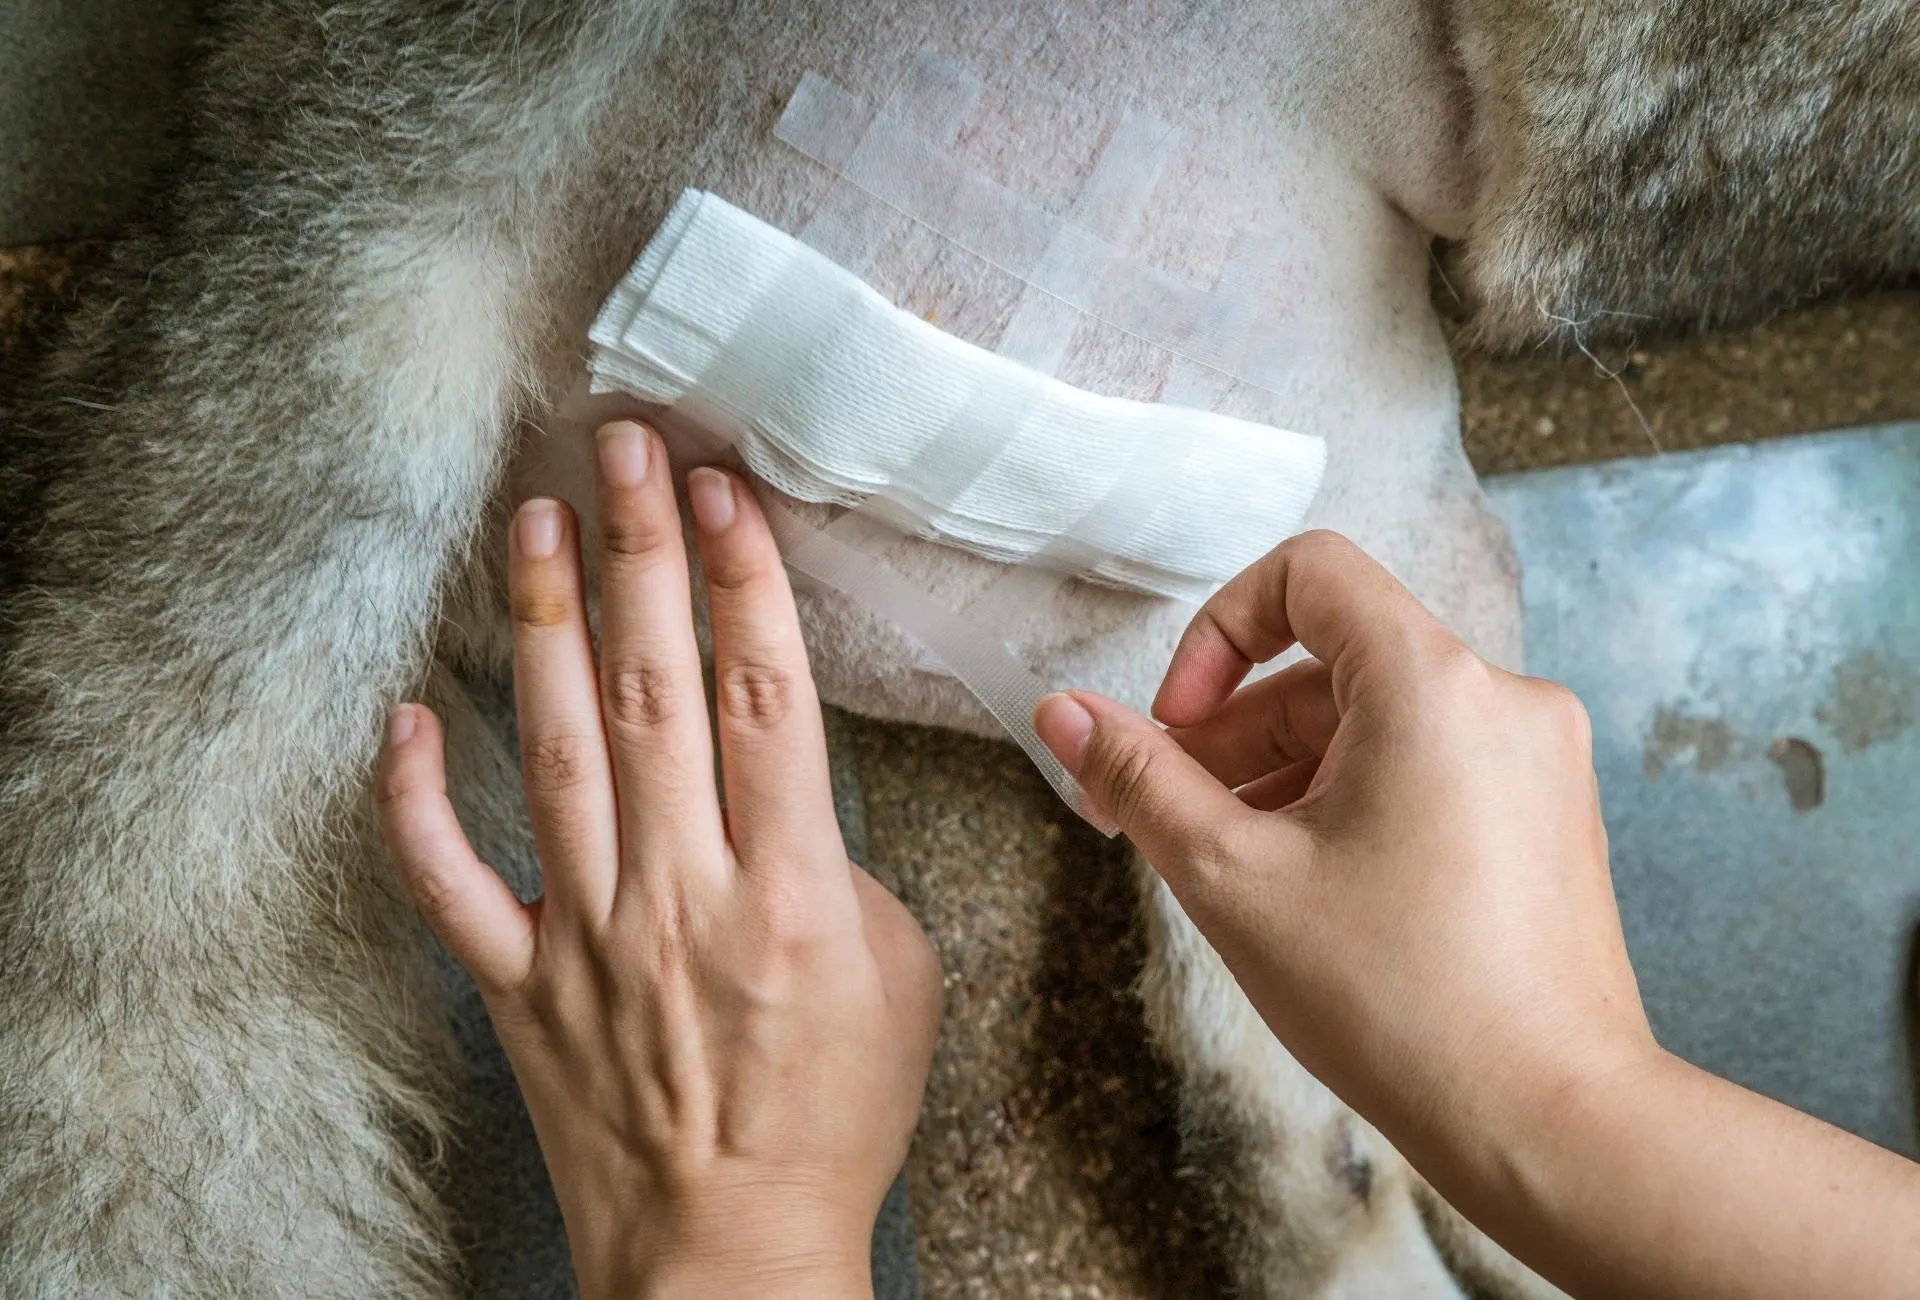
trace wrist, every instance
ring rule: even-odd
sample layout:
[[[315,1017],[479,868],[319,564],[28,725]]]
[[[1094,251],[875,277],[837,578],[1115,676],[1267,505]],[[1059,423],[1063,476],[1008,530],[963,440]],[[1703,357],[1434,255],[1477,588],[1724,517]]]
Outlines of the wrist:
[[[870,1261],[864,1252],[857,1258],[741,1257],[739,1252],[729,1252],[730,1257],[683,1258],[656,1263],[624,1280],[617,1278],[590,1288],[582,1279],[582,1300],[689,1300],[717,1296],[739,1297],[746,1300],[869,1300],[872,1295]]]
[[[1524,1066],[1495,1067],[1482,1074],[1479,1088],[1451,1097],[1440,1116],[1409,1126],[1404,1138],[1390,1130],[1389,1135],[1440,1194],[1499,1240],[1501,1219],[1537,1224],[1542,1215],[1556,1216],[1579,1190],[1594,1166],[1594,1153],[1610,1142],[1627,1142],[1674,1105],[1671,1094],[1689,1067],[1663,1050],[1648,1033],[1559,1055]]]
[[[1516,1098],[1510,1097],[1504,1122],[1480,1129],[1481,1137],[1454,1161],[1445,1180],[1430,1177],[1437,1190],[1496,1241],[1550,1279],[1567,1286],[1568,1246],[1590,1222],[1609,1222],[1622,1188],[1643,1186],[1638,1178],[1621,1175],[1618,1166],[1648,1144],[1648,1138],[1690,1107],[1690,1090],[1700,1076],[1694,1068],[1659,1047],[1651,1037],[1565,1064],[1567,1068]]]
[[[569,1221],[569,1239],[582,1300],[677,1300],[681,1297],[736,1296],[753,1300],[782,1300],[786,1297],[863,1298],[871,1296],[870,1252],[871,1220],[856,1224],[850,1216],[809,1212],[823,1207],[748,1203],[711,1213],[689,1214],[687,1206],[653,1206],[653,1212],[601,1217],[577,1237]]]

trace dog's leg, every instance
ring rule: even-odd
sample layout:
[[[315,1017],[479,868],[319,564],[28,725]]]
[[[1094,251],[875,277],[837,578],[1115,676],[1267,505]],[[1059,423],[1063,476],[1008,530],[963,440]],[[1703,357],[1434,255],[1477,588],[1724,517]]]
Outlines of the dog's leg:
[[[413,1297],[445,1291],[444,1231],[420,1160],[441,1124],[434,1096],[444,1013],[366,828],[364,784],[386,710],[421,674],[444,574],[468,546],[492,490],[545,320],[542,223],[565,211],[569,167],[610,83],[659,25],[656,0],[571,5],[242,3],[219,15],[196,90],[184,172],[150,231],[130,238],[92,284],[65,338],[6,400],[0,484],[0,1292],[10,1296]]]

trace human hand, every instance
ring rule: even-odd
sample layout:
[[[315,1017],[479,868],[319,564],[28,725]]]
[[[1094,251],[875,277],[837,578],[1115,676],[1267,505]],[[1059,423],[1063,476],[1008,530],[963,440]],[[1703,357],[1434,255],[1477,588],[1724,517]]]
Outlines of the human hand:
[[[1445,1197],[1529,1265],[1575,1296],[1908,1296],[1920,1261],[1920,1169],[1896,1155],[1681,1062],[1654,1043],[1627,956],[1611,885],[1585,712],[1564,688],[1500,671],[1470,652],[1385,571],[1343,538],[1320,532],[1287,541],[1208,600],[1179,645],[1153,709],[1170,731],[1098,696],[1048,697],[1035,720],[1047,742],[1155,865],[1281,1041],[1334,1092],[1378,1126]],[[1242,689],[1247,672],[1298,642],[1315,657]]]
[[[1289,540],[1209,599],[1178,646],[1153,710],[1170,731],[1109,700],[1084,694],[1045,700],[1036,719],[1043,738],[1154,864],[1278,1037],[1309,1069],[1440,1182],[1463,1160],[1501,1159],[1523,1118],[1553,1107],[1566,1088],[1639,1067],[1656,1054],[1615,910],[1584,710],[1563,687],[1503,672],[1474,655],[1382,568],[1343,538],[1321,532]],[[1248,671],[1299,641],[1315,657],[1237,691]]]
[[[834,815],[822,723],[790,591],[766,521],[745,485],[715,470],[696,471],[688,481],[711,615],[724,814],[715,788],[713,740],[691,614],[689,570],[667,458],[657,436],[625,422],[600,431],[603,587],[599,663],[588,635],[577,523],[560,502],[530,501],[516,515],[509,554],[519,724],[528,807],[545,878],[545,897],[524,906],[472,852],[446,797],[442,731],[422,706],[396,711],[379,783],[383,828],[394,858],[430,925],[475,978],[521,1087],[552,1176],[583,1296],[869,1294],[869,1235],[883,1197],[905,1156],[929,1068],[942,994],[937,961],[907,910],[846,857]]]

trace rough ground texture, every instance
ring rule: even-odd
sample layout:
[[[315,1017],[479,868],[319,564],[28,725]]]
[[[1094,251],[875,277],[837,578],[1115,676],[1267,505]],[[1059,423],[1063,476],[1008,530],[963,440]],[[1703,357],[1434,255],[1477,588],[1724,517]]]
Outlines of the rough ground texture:
[[[910,1172],[924,1288],[929,1299],[984,1296],[1179,1298],[1219,1294],[1223,1279],[1206,1246],[1194,1190],[1179,1177],[1169,1078],[1150,1055],[1131,987],[1143,954],[1124,852],[1075,822],[1011,747],[932,731],[848,720],[844,735],[865,781],[869,866],[903,893],[927,926],[948,973],[947,1019]],[[1920,416],[1920,291],[1825,304],[1741,333],[1616,345],[1598,354],[1612,378],[1584,356],[1461,357],[1467,448],[1481,473],[1496,473]],[[85,245],[51,249],[0,249],[0,360],[54,300]]]

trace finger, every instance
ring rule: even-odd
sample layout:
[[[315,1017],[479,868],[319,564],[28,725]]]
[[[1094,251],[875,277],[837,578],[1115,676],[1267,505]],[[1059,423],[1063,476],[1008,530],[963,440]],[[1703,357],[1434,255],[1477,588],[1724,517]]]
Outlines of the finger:
[[[1153,706],[1153,715],[1169,725],[1190,726],[1203,721],[1232,693],[1253,665],[1272,659],[1297,642],[1331,669],[1336,700],[1343,705],[1354,673],[1371,670],[1386,684],[1412,681],[1425,661],[1460,644],[1395,578],[1348,539],[1321,530],[1288,539],[1209,597],[1181,638]]]
[[[1269,812],[1282,810],[1295,804],[1307,794],[1320,767],[1320,758],[1310,758],[1273,771],[1241,788],[1236,792],[1241,801],[1252,809]]]
[[[730,833],[743,867],[773,869],[785,862],[825,863],[833,881],[847,880],[832,800],[823,724],[791,592],[774,540],[757,503],[739,479],[705,468],[690,475],[689,490],[708,593],[714,653],[715,709]],[[814,847],[824,842],[836,847],[823,855]]]
[[[724,835],[713,777],[713,745],[691,608],[689,569],[666,451],[656,435],[636,424],[622,421],[599,431],[602,568],[600,686],[605,726],[617,784],[623,868],[643,882],[654,875],[716,866],[723,862]]]
[[[1089,798],[1117,824],[1179,893],[1187,882],[1201,880],[1226,864],[1227,845],[1242,837],[1255,814],[1159,727],[1126,707],[1090,692],[1049,695],[1036,710],[1034,723],[1042,739],[1080,783]]]
[[[394,713],[376,787],[382,829],[389,851],[419,910],[437,937],[485,991],[502,992],[518,986],[529,973],[534,951],[534,928],[531,913],[470,847],[446,793],[443,734],[437,719],[423,706],[406,705]]]
[[[513,524],[509,560],[509,587],[514,626],[515,690],[523,770],[530,818],[543,870],[547,900],[555,907],[575,910],[596,923],[607,914],[617,874],[617,819],[586,614],[576,527],[570,510],[553,500],[537,499],[522,505]]]
[[[1169,729],[1176,741],[1228,788],[1237,788],[1284,767],[1324,755],[1340,722],[1332,691],[1330,669],[1318,660],[1305,660],[1233,693],[1213,714],[1195,726]]]

